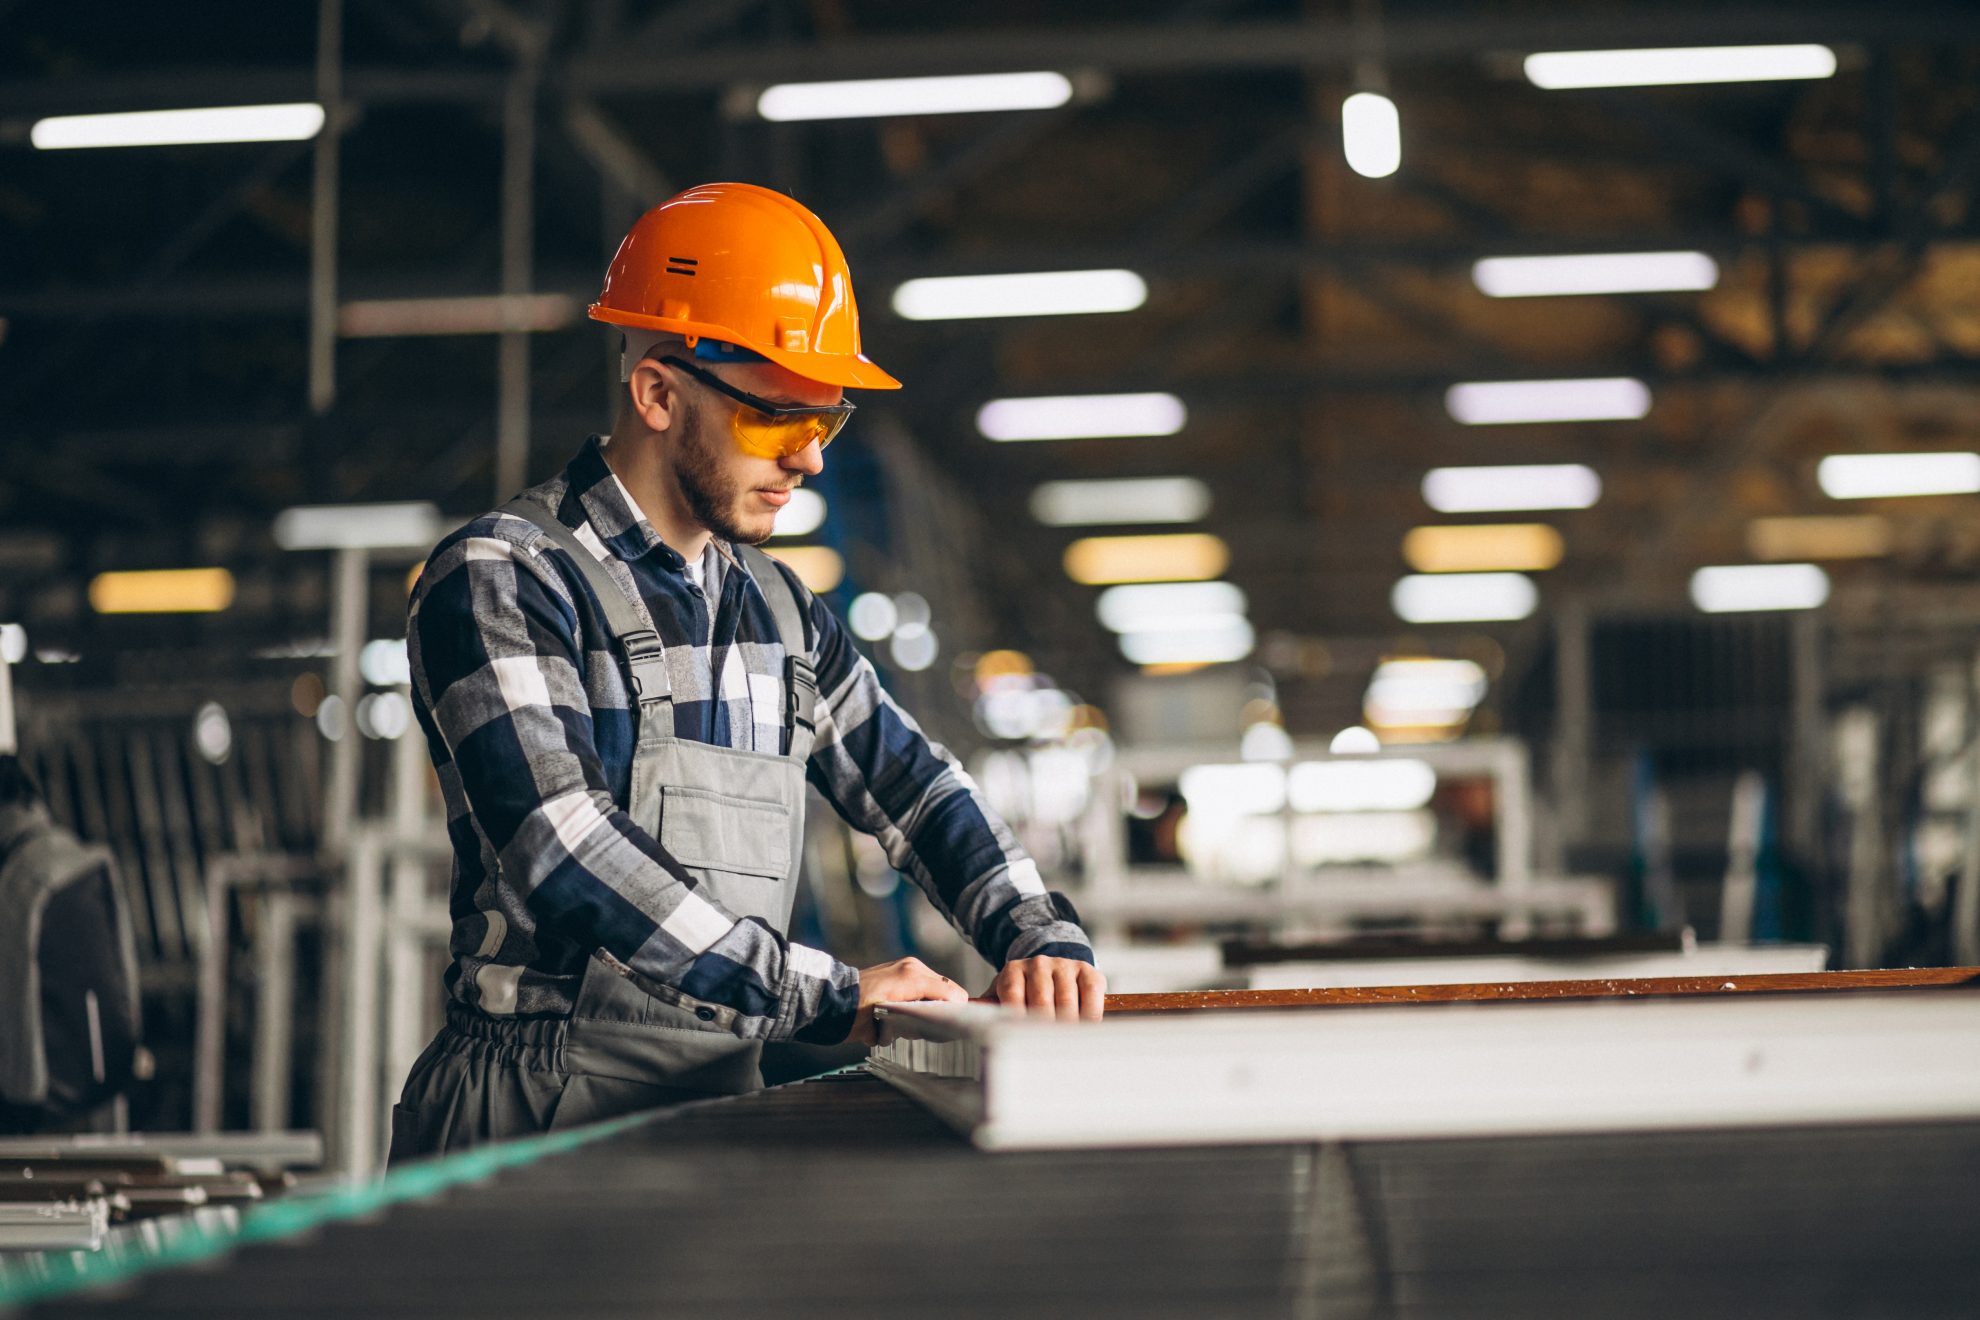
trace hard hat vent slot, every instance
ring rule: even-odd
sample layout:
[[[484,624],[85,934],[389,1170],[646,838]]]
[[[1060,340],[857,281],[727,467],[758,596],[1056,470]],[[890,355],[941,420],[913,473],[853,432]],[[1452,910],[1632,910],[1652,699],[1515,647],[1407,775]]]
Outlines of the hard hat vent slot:
[[[667,272],[692,276],[698,273],[694,268],[698,265],[698,260],[681,257],[667,257]]]

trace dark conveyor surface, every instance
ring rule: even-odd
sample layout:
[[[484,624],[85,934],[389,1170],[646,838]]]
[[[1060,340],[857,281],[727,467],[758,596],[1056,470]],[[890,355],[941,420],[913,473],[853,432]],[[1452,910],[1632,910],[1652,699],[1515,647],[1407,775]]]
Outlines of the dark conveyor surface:
[[[48,1300],[26,1312],[33,1317],[359,1317],[394,1320],[470,1314],[484,1320],[686,1315],[915,1317],[1498,1316],[1972,1316],[1980,1306],[1980,1124],[1317,1146],[1267,1146],[991,1155],[977,1152],[877,1080],[846,1073],[679,1112],[361,1221],[333,1223],[293,1241],[249,1245],[203,1269],[150,1273],[112,1292]]]

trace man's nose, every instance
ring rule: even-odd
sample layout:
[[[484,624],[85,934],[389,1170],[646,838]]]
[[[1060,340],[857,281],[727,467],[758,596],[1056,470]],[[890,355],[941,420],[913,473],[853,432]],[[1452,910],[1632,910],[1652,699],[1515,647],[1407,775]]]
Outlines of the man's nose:
[[[814,476],[822,472],[823,463],[821,446],[815,441],[801,450],[780,460],[780,465],[788,470],[796,471],[809,476]]]

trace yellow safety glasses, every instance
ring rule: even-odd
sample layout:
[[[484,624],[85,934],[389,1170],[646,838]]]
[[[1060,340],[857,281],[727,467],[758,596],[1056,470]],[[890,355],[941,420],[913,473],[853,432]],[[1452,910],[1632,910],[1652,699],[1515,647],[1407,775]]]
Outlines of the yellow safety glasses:
[[[850,401],[824,407],[780,406],[738,389],[717,376],[678,357],[664,356],[658,360],[673,366],[708,387],[743,405],[733,413],[731,425],[735,442],[744,453],[760,458],[779,459],[794,456],[815,442],[821,449],[836,437],[856,408]]]

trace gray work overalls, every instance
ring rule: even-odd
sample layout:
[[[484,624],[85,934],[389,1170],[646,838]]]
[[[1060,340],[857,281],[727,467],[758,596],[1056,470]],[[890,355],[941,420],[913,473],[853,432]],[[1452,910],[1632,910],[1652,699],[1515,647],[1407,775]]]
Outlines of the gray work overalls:
[[[413,1067],[393,1116],[392,1158],[396,1160],[585,1123],[659,1105],[759,1088],[762,1043],[731,1034],[732,1009],[670,1002],[635,987],[599,949],[588,961],[570,1019],[502,1019],[449,1002],[444,1027]],[[739,750],[676,737],[669,675],[661,644],[644,611],[547,507],[519,497],[503,510],[531,520],[574,561],[598,599],[631,683],[637,733],[626,809],[697,881],[698,891],[738,917],[757,917],[782,934],[788,928],[800,867],[806,765],[812,745],[816,688],[799,601],[784,577],[762,551],[739,545],[740,557],[770,606],[786,652],[784,713],[789,749],[781,754]]]

